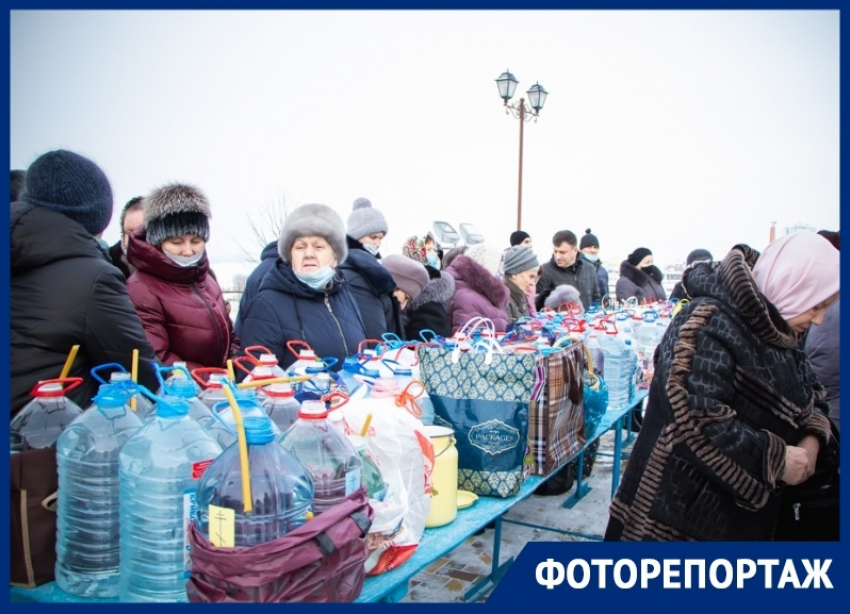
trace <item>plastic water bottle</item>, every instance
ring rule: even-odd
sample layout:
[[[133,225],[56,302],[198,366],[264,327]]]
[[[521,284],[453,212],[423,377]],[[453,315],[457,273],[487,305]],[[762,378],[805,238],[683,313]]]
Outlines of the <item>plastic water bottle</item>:
[[[71,377],[40,381],[35,385],[30,393],[34,398],[15,415],[10,424],[10,440],[12,452],[19,452],[30,449],[37,449],[54,447],[60,435],[84,411],[75,403],[64,395],[83,383],[83,378]]]
[[[271,420],[266,416],[244,418],[243,422],[248,449],[248,458],[252,511],[246,512],[244,508],[243,485],[244,474],[240,462],[239,444],[235,443],[224,450],[206,471],[198,486],[198,503],[196,513],[197,527],[214,545],[228,547],[249,547],[275,540],[305,523],[313,497],[312,481],[304,466],[289,452],[276,443]]]
[[[228,377],[226,373],[211,373],[204,389],[197,397],[211,410],[216,404],[227,400],[223,390],[224,383],[228,381]]]
[[[155,412],[130,439],[121,451],[119,458],[120,522],[120,569],[119,600],[137,602],[187,602],[186,585],[190,569],[190,562],[186,529],[194,517],[197,484],[205,471],[223,449],[189,414],[188,405],[180,399],[158,400]]]
[[[630,368],[629,357],[625,345],[616,336],[604,335],[598,338],[602,350],[605,369],[605,381],[608,387],[609,395],[609,407],[614,408],[621,408],[627,405],[630,397],[629,381]]]
[[[125,444],[142,426],[142,419],[128,407],[129,391],[123,385],[107,384],[101,386],[93,406],[70,424],[57,441],[58,501],[55,580],[58,586],[67,593],[92,598],[117,597],[119,584],[119,454]]]
[[[92,377],[102,385],[112,383],[136,386],[132,381],[132,377],[125,367],[119,363],[106,363],[91,368],[90,372]],[[137,386],[131,389],[131,398],[136,402],[130,404],[135,406],[133,410],[144,420],[147,416],[151,414],[153,409],[153,404],[140,391]],[[101,372],[110,369],[112,370],[109,375],[109,381],[105,380]]]
[[[599,341],[599,337],[595,332],[591,332],[587,339],[587,347],[590,353],[593,362],[594,372],[595,374],[605,380],[604,368],[605,364],[604,355]]]
[[[287,384],[271,384],[265,388],[266,396],[258,399],[265,410],[282,434],[296,421],[301,405],[295,398],[295,392],[291,385]]]
[[[279,443],[298,458],[311,476],[314,488],[313,507],[314,513],[319,514],[329,509],[360,488],[362,465],[359,455],[347,438],[329,423],[324,402],[309,400],[303,402],[296,421],[279,439]]]
[[[346,388],[349,395],[351,395],[365,384],[361,381],[354,376],[360,376],[372,379],[376,379],[380,377],[380,371],[367,366],[369,361],[356,355],[348,357],[343,361],[343,365],[339,372],[339,374]]]
[[[170,375],[166,378],[164,383],[161,382],[156,394],[159,396],[166,394],[165,389],[166,388],[165,384],[169,384],[176,379],[184,378],[188,372],[188,366],[186,362],[182,361],[175,361],[170,368],[164,367],[165,370],[170,370]]]
[[[211,409],[204,404],[198,396],[199,388],[189,375],[188,369],[179,367],[158,367],[157,376],[160,381],[160,389],[165,398],[176,397],[184,400],[189,408],[189,416],[207,429],[212,425],[214,418]],[[163,373],[171,371],[173,375],[163,380]],[[182,376],[179,377],[173,374],[182,372]]]
[[[215,405],[212,411],[213,419],[207,429],[224,449],[228,447],[237,441],[237,431],[236,420],[230,403],[226,400]],[[268,418],[267,413],[252,391],[238,388],[234,393],[234,398],[237,403],[240,412],[245,419],[251,417]],[[273,421],[271,427],[276,437],[280,436],[282,432]]]

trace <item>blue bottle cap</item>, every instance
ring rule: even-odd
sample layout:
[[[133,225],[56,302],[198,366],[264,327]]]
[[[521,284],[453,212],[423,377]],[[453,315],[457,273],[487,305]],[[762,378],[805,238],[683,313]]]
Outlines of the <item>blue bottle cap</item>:
[[[244,419],[243,424],[245,432],[246,440],[249,445],[262,445],[274,441],[275,435],[272,426],[272,420],[266,416],[252,416]]]

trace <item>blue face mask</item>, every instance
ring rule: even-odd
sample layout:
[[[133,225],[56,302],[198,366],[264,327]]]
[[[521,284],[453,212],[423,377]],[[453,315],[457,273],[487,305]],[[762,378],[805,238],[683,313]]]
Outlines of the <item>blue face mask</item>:
[[[599,260],[599,256],[597,253],[596,255],[588,253],[583,254],[586,259],[591,262],[595,262]]]
[[[370,243],[362,243],[362,245],[366,251],[376,257],[379,252],[379,247],[374,245]]]
[[[301,281],[310,287],[315,290],[323,290],[335,274],[335,269],[327,265],[319,269],[309,273],[295,272],[296,277]]]
[[[430,251],[426,253],[426,257],[427,263],[431,266],[435,268],[439,268],[439,264],[437,252]]]
[[[203,250],[192,256],[183,256],[171,254],[164,250],[163,253],[171,260],[182,267],[187,267],[197,265],[203,256],[205,250]]]

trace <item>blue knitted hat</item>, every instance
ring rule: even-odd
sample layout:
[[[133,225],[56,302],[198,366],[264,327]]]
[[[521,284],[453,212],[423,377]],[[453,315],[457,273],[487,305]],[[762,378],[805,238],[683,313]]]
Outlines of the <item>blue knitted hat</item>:
[[[111,219],[113,207],[113,198],[110,184],[103,171],[91,160],[67,150],[57,150],[45,153],[35,160],[26,172],[25,187],[21,200],[30,204],[49,209],[63,214],[81,224],[91,235],[98,235],[105,230]]]

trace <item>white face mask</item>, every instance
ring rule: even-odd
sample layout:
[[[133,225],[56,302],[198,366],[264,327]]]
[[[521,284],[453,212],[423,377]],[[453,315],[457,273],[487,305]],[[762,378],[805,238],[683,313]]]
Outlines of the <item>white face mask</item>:
[[[362,245],[366,251],[367,251],[374,256],[376,256],[379,252],[379,247],[374,245],[370,243],[362,243]]]
[[[315,290],[322,290],[333,277],[335,273],[335,269],[327,265],[319,269],[309,273],[299,272],[295,272],[296,277],[301,281]]]
[[[175,255],[163,250],[163,253],[171,260],[182,267],[194,266],[198,264],[204,255],[204,251],[203,249],[193,256],[185,256]]]
[[[596,254],[584,253],[584,257],[590,262],[594,262],[598,261],[600,255]]]

